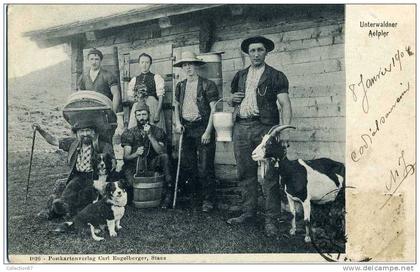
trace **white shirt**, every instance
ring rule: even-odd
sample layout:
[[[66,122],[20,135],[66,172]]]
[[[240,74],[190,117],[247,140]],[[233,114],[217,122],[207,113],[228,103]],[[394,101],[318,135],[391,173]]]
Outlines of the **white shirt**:
[[[100,69],[95,70],[97,71],[90,69],[90,74],[89,72],[92,83],[93,82],[94,82],[99,73]]]
[[[256,68],[251,66],[248,71],[246,82],[245,96],[241,103],[239,113],[241,118],[247,118],[253,116],[258,116],[259,114],[256,91],[257,90],[259,81],[262,75],[265,70],[265,64],[261,67]]]
[[[155,84],[156,88],[156,94],[159,98],[159,96],[164,96],[165,92],[165,83],[163,78],[159,74],[155,74],[154,77]],[[134,101],[134,88],[136,85],[136,77],[133,77],[130,81],[127,88],[127,95],[129,99],[129,100]]]
[[[185,120],[190,121],[196,121],[200,119],[201,118],[197,104],[197,96],[198,80],[194,80],[194,81],[187,80],[182,109],[182,116]]]

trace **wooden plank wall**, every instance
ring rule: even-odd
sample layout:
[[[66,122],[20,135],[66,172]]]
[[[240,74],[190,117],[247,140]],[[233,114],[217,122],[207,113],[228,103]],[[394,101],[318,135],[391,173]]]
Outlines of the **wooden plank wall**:
[[[303,6],[279,5],[264,9],[252,8],[244,9],[244,13],[233,17],[230,8],[219,9],[210,14],[216,26],[214,41],[211,51],[224,51],[222,58],[223,80],[223,96],[230,96],[230,83],[235,73],[249,65],[248,57],[240,51],[240,43],[244,38],[254,35],[263,35],[275,41],[275,50],[267,56],[267,63],[285,73],[289,80],[289,89],[293,110],[293,124],[299,129],[289,134],[290,145],[289,152],[289,159],[301,158],[308,159],[319,157],[328,157],[344,162],[345,122],[345,96],[344,45],[344,5]],[[106,54],[112,53],[112,46],[118,46],[120,52],[139,51],[145,48],[153,48],[163,44],[172,43],[174,56],[179,58],[182,50],[191,50],[198,53],[200,16],[196,14],[186,14],[186,15],[171,17],[172,26],[161,30],[156,22],[138,25],[130,25],[99,33],[96,40],[88,41],[84,46],[84,54],[88,48],[96,47],[105,51],[104,65],[112,65],[112,58]],[[231,143],[217,143],[216,163],[220,173],[232,172],[236,163],[233,154],[233,147]],[[175,82],[181,79],[182,75],[175,69]],[[224,104],[224,110],[231,110]],[[160,57],[152,55],[155,59]]]
[[[289,134],[290,147],[288,153],[290,159],[302,158],[309,159],[320,157],[328,157],[341,161],[345,161],[345,87],[344,54],[344,13],[334,8],[314,9],[309,13],[305,10],[301,10],[301,14],[295,14],[277,19],[261,22],[246,17],[242,21],[234,20],[225,20],[218,24],[217,35],[217,41],[211,50],[216,51],[225,51],[222,62],[223,72],[223,92],[225,96],[230,96],[230,84],[235,73],[249,65],[248,56],[242,53],[240,49],[241,41],[246,37],[254,35],[263,35],[273,40],[275,44],[275,50],[269,53],[266,59],[268,64],[284,72],[289,80],[289,90],[293,111],[293,123],[298,129]],[[225,165],[235,164],[232,144],[218,143],[216,159],[218,164]],[[231,110],[227,106],[224,110]]]

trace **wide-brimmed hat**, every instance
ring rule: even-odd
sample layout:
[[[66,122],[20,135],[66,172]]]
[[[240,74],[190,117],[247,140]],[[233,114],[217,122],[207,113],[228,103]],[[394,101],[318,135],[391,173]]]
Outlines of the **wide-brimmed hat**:
[[[180,60],[174,63],[176,64],[172,65],[175,67],[182,67],[182,64],[188,62],[194,63],[198,65],[202,65],[206,63],[205,62],[197,57],[195,53],[187,51],[183,52],[182,51],[182,56]]]
[[[92,48],[90,51],[89,49],[88,56],[92,54],[98,55],[102,61],[103,57],[103,55],[101,51],[95,48]]]
[[[245,39],[241,44],[241,49],[244,53],[248,54],[249,52],[249,45],[255,43],[262,43],[265,47],[267,52],[269,52],[273,50],[275,46],[273,41],[269,39],[262,36],[255,36]]]

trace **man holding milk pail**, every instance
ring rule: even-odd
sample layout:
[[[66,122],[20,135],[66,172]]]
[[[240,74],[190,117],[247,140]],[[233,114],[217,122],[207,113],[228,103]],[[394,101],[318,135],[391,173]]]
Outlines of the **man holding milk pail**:
[[[286,76],[281,72],[266,64],[265,60],[267,53],[274,49],[274,42],[262,36],[256,36],[244,40],[241,45],[241,50],[249,57],[251,64],[248,68],[237,72],[231,84],[232,97],[230,103],[235,107],[234,116],[235,125],[233,134],[235,159],[236,157],[238,176],[242,191],[242,214],[226,221],[230,224],[241,224],[255,219],[257,206],[258,179],[257,174],[258,166],[251,156],[252,152],[261,141],[263,135],[265,135],[272,126],[280,124],[290,124],[292,115],[291,105],[288,93],[289,82]],[[268,236],[274,236],[278,231],[275,223],[280,211],[280,190],[277,175],[267,174],[273,171],[274,164],[269,164],[268,171],[263,184],[263,189],[265,196],[265,231]],[[280,121],[277,101],[281,107],[282,116]]]

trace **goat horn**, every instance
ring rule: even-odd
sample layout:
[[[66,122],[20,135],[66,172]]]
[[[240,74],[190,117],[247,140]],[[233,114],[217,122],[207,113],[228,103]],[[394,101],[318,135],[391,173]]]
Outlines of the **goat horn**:
[[[278,125],[273,127],[272,127],[269,132],[268,134],[272,136],[273,136],[279,133],[283,130],[289,128],[297,129],[296,128],[296,127],[289,125]]]

